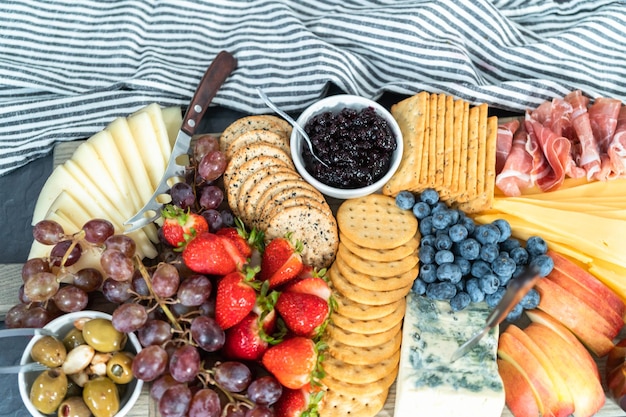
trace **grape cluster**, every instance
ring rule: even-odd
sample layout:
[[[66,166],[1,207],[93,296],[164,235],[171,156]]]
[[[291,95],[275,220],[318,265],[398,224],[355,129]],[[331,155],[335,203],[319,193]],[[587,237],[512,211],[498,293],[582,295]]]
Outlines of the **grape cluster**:
[[[506,291],[507,284],[521,273],[527,265],[537,266],[541,276],[548,276],[554,265],[552,258],[547,255],[547,242],[539,236],[530,237],[523,246],[521,241],[513,237],[510,225],[505,219],[499,219],[487,224],[478,224],[462,210],[449,207],[446,203],[440,200],[438,192],[433,189],[427,189],[416,195],[407,191],[400,192],[396,197],[396,205],[400,208],[412,211],[418,220],[421,237],[418,255],[420,262],[419,274],[413,285],[413,292],[437,300],[448,300],[452,309],[456,311],[463,310],[471,303],[485,302],[491,308],[496,306]],[[540,302],[539,292],[532,288],[507,316],[508,321],[518,320],[524,309],[534,309]]]

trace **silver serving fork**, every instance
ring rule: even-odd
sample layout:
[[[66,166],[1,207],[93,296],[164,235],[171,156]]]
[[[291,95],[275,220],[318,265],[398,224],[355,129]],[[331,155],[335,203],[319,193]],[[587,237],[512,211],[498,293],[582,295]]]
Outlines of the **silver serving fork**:
[[[185,174],[185,165],[180,163],[180,158],[188,153],[192,136],[196,133],[196,129],[208,108],[211,101],[221,86],[236,67],[237,63],[236,59],[227,51],[221,51],[213,61],[205,73],[200,82],[186,112],[171,153],[164,175],[150,199],[136,214],[125,222],[125,234],[141,228],[153,222],[161,216],[162,198],[176,181]]]
[[[44,336],[53,336],[58,337],[55,333],[49,330],[40,328],[18,328],[16,329],[6,329],[0,330],[0,338],[23,336],[35,336],[39,335]],[[24,372],[42,371],[48,369],[48,367],[38,362],[32,362],[18,365],[0,366],[0,374],[10,374]]]

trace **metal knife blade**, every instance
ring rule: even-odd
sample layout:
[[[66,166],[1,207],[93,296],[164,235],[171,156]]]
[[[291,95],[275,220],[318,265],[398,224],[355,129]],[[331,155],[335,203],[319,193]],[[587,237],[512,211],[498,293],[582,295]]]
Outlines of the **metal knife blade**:
[[[177,180],[175,179],[184,175],[186,166],[179,163],[179,158],[188,153],[191,139],[208,108],[210,103],[224,82],[237,66],[237,60],[227,51],[221,51],[215,58],[206,71],[201,80],[192,98],[185,114],[163,176],[152,196],[142,209],[124,223],[127,227],[124,232],[128,233],[141,228],[151,223],[160,217],[163,204],[160,200]]]
[[[509,313],[528,292],[534,285],[536,280],[540,278],[538,268],[529,265],[519,276],[511,280],[507,288],[503,297],[489,315],[486,320],[484,328],[475,334],[455,351],[452,356],[450,362],[454,362],[466,354],[493,328],[501,323]]]

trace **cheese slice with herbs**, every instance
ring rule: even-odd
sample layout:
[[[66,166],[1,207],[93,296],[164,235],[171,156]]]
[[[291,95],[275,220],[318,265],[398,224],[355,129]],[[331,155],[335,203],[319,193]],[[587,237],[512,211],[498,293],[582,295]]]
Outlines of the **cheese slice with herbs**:
[[[490,311],[485,303],[472,304],[463,311],[453,312],[447,301],[434,301],[411,292],[407,297],[406,313],[404,323],[399,372],[397,382],[395,409],[394,416],[399,417],[415,416],[446,417],[459,415],[489,417],[500,416],[505,405],[504,388],[499,374],[496,360],[497,356],[498,332],[497,328],[491,331],[466,355],[451,364],[450,359],[455,350],[483,326]]]

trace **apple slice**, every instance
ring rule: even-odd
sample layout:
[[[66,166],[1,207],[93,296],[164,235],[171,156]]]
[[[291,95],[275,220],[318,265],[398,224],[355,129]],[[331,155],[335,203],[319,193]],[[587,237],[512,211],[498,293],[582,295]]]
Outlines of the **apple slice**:
[[[613,346],[612,339],[617,335],[617,331],[600,315],[577,298],[555,283],[547,279],[540,279],[535,286],[541,297],[538,309],[543,311],[555,318],[576,335],[582,342],[587,347],[600,357],[606,355]]]
[[[588,292],[594,299],[598,300],[612,309],[623,319],[626,313],[626,305],[615,292],[608,287],[600,280],[575,263],[564,256],[554,251],[549,251],[548,254],[554,261],[554,270],[560,272],[562,276],[558,277],[564,284],[558,283],[563,287],[576,292],[583,290]],[[580,298],[585,299],[588,297],[581,297]]]
[[[563,409],[568,414],[561,414],[561,403],[557,395],[555,385],[545,369],[534,355],[525,346],[509,333],[505,332],[500,335],[498,349],[498,356],[503,360],[515,366],[527,379],[537,393],[537,399],[540,404],[539,408],[544,410],[543,415],[558,416],[566,417],[571,414],[571,410]]]
[[[546,326],[538,323],[531,323],[524,331],[529,339],[533,340],[536,344],[547,356],[556,370],[566,382],[574,402],[574,417],[588,417],[594,415],[604,404],[606,399],[596,365],[589,353],[580,342],[576,341],[575,345],[562,338],[558,333]]]
[[[502,379],[505,389],[505,401],[507,406],[515,417],[536,417],[544,414],[543,408],[540,408],[541,404],[538,400],[538,394],[525,375],[514,365],[502,359],[497,360],[499,373]]]
[[[574,401],[571,393],[565,381],[566,381],[555,367],[553,363],[550,359],[534,340],[530,338],[527,334],[514,324],[510,324],[504,332],[516,339],[517,343],[520,343],[531,354],[535,357],[553,383],[556,396],[558,400],[557,410],[560,415],[568,416],[572,414],[574,410]],[[533,381],[532,376],[529,380]],[[547,340],[542,343],[548,343]]]

